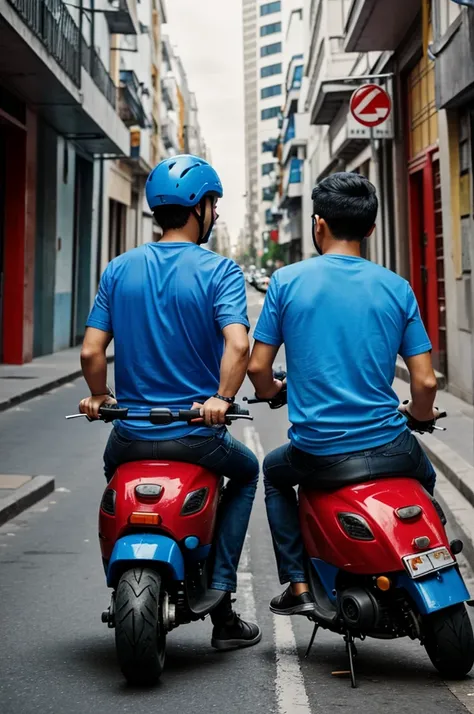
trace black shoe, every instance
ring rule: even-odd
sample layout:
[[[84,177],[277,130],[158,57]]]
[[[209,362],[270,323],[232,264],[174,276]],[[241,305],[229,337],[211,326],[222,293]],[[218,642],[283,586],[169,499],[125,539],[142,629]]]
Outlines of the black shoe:
[[[313,597],[309,591],[297,596],[293,595],[289,586],[280,596],[273,598],[270,604],[270,609],[273,613],[283,615],[290,615],[301,614],[306,615],[314,612],[315,607]]]
[[[226,622],[214,625],[212,634],[211,645],[215,648],[222,651],[237,648],[249,647],[259,643],[262,637],[262,632],[258,625],[254,623],[248,623],[241,619],[239,615],[233,612],[230,620]]]

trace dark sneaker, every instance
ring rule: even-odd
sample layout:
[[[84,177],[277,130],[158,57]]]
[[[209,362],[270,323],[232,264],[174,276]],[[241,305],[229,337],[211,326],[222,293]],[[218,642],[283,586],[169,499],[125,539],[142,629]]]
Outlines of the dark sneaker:
[[[270,604],[270,609],[274,614],[289,615],[301,614],[304,615],[311,614],[315,608],[313,596],[308,592],[302,594],[297,596],[293,595],[289,586],[280,596],[273,598]]]
[[[218,650],[225,650],[237,648],[249,647],[259,643],[262,637],[262,632],[257,624],[246,622],[240,618],[239,614],[233,613],[230,621],[223,623],[214,625],[212,634],[211,645]]]

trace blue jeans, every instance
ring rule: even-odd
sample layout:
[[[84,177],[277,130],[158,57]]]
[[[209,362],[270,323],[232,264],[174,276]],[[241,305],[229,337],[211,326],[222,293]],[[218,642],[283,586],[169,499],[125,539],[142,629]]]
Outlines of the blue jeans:
[[[318,490],[333,490],[343,486],[347,483],[366,482],[382,476],[401,475],[419,480],[429,493],[433,495],[436,476],[434,469],[418,441],[410,431],[406,430],[391,443],[370,450],[330,456],[316,456],[302,451],[289,444],[283,446],[268,454],[263,464],[266,507],[270,526],[281,584],[306,582],[304,545],[301,536],[296,492],[294,486],[298,485]]]
[[[224,493],[216,538],[214,571],[211,585],[213,589],[235,592],[237,581],[237,570],[243,546],[258,482],[259,466],[257,458],[246,446],[234,439],[225,428],[210,436],[186,436],[178,439],[165,441],[132,441],[123,437],[114,429],[111,434],[104,454],[105,474],[109,482],[120,463],[143,460],[178,461],[198,464],[220,475],[226,476],[229,480]]]

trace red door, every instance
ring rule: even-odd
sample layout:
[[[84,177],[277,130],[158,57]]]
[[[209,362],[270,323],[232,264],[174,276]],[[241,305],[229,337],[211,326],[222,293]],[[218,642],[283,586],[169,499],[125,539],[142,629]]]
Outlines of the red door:
[[[444,261],[440,172],[439,160],[435,151],[428,151],[410,165],[409,172],[411,281],[420,307],[420,311],[433,346],[433,362],[436,369],[446,375],[446,339]]]

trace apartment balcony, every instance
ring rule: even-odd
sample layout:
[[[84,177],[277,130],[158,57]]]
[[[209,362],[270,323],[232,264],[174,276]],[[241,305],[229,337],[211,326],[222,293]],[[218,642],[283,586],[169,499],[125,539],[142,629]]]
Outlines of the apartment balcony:
[[[148,124],[146,114],[141,99],[141,92],[142,88],[135,73],[131,70],[120,70],[119,101],[119,116],[127,127],[137,125],[145,129]]]
[[[110,34],[135,35],[139,34],[138,30],[139,26],[137,8],[137,0],[104,0],[107,4],[108,8],[103,11],[109,27]]]
[[[297,55],[291,58],[288,68],[285,87],[286,87],[286,97],[285,106],[283,112],[283,117],[287,117],[292,113],[298,111],[298,105],[301,91],[304,67],[303,62],[303,55]]]
[[[163,77],[161,84],[162,98],[167,110],[170,111],[177,110],[178,106],[178,92],[176,79],[173,76]]]
[[[293,204],[295,200],[300,201],[303,195],[303,160],[304,159],[293,157],[285,169],[283,174],[282,191],[280,198],[280,208],[286,209]]]
[[[346,33],[345,48],[347,52],[394,51],[400,45],[420,11],[421,4],[412,0],[353,0],[346,25]]]
[[[179,152],[179,145],[178,128],[176,123],[172,117],[168,116],[162,124],[161,127],[161,134],[164,146],[166,150],[172,154]]]
[[[358,55],[344,52],[343,37],[332,37],[327,39],[322,37],[320,41],[315,63],[311,73],[306,106],[310,116],[310,123],[316,125],[330,125],[343,105],[348,101],[354,88],[349,79]]]
[[[88,153],[129,154],[129,133],[116,111],[116,88],[106,69],[95,50],[90,50],[80,36],[78,29],[63,0],[0,0],[0,74],[7,86],[40,114],[57,132],[78,143]]]
[[[309,134],[309,115],[305,113],[292,114],[284,124],[283,129],[283,143],[281,157],[282,166],[286,166],[291,159],[298,156],[303,159]]]

